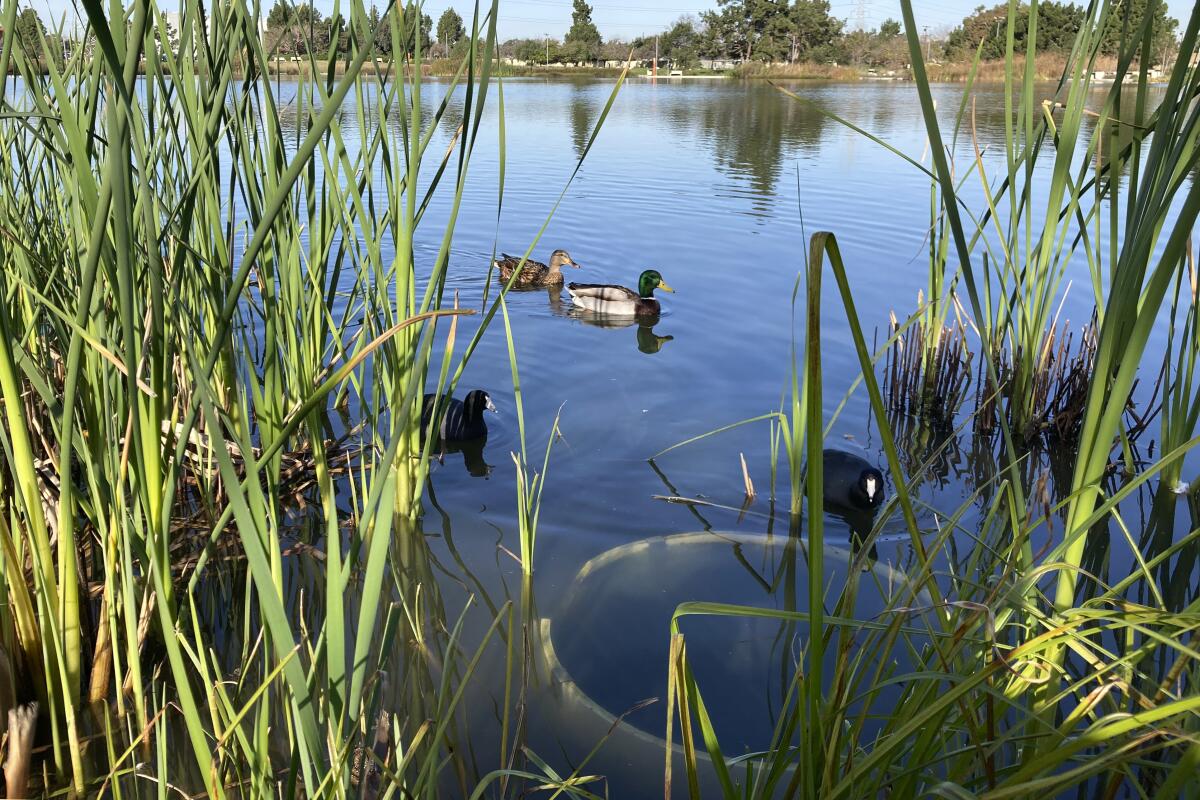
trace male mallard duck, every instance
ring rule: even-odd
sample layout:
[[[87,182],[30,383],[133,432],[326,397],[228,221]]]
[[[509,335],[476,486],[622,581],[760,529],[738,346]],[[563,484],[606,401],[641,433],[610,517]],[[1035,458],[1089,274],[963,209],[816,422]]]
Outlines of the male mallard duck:
[[[637,292],[622,286],[612,285],[569,283],[567,288],[575,304],[580,307],[597,313],[626,316],[657,315],[661,309],[659,302],[653,295],[655,288],[670,292],[675,291],[663,281],[661,276],[656,270],[647,270],[642,273],[639,279]]]
[[[466,395],[465,400],[449,399],[446,403],[445,412],[437,429],[437,436],[443,442],[452,442],[478,439],[487,436],[487,427],[483,417],[484,410],[497,411],[486,391],[477,388]],[[423,435],[428,435],[436,407],[437,394],[425,394],[423,401],[421,421]]]
[[[823,454],[823,497],[826,506],[865,511],[876,508],[884,500],[883,477],[882,472],[865,459],[853,453],[836,449],[824,449]]]
[[[541,287],[562,285],[564,278],[561,269],[565,264],[575,268],[581,268],[564,249],[556,249],[551,255],[549,265],[533,260],[527,259],[512,285],[516,287]],[[494,266],[499,270],[502,282],[507,283],[522,261],[518,257],[502,254],[501,258],[494,261]]]

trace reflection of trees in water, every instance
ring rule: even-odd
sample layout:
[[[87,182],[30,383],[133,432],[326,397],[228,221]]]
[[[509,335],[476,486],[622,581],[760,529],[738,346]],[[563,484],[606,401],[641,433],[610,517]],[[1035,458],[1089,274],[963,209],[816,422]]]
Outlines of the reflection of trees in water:
[[[828,119],[816,109],[787,97],[768,87],[743,86],[731,91],[703,98],[703,102],[673,104],[667,118],[674,124],[697,125],[705,140],[710,143],[718,169],[746,178],[762,202],[772,196],[791,150],[815,152],[819,147]]]
[[[573,85],[569,103],[569,116],[572,144],[578,158],[582,158],[595,123],[597,112],[593,107],[592,93],[589,88],[595,84],[576,82]]]

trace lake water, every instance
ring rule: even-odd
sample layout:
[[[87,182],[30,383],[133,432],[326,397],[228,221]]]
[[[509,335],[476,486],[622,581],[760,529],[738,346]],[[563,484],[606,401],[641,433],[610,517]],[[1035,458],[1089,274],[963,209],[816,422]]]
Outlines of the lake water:
[[[513,462],[518,436],[505,338],[499,319],[484,339],[457,392],[486,387],[498,406],[483,456],[491,473],[452,454],[433,466],[424,523],[432,557],[423,574],[436,576],[450,625],[473,594],[463,639],[470,651],[505,598],[518,601],[540,648],[526,718],[531,749],[564,771],[588,753],[616,715],[648,696],[661,701],[636,711],[586,770],[609,776],[611,797],[661,797],[663,755],[647,737],[664,734],[669,613],[684,600],[717,600],[789,609],[806,596],[802,551],[788,545],[786,462],[780,463],[779,510],[770,504],[770,431],[763,421],[683,447],[649,463],[648,457],[700,433],[778,409],[789,379],[795,327],[791,299],[807,246],[806,233],[831,229],[839,238],[861,320],[882,341],[891,311],[902,318],[913,311],[926,280],[930,195],[929,178],[883,148],[764,83],[633,80],[622,89],[598,138],[532,256],[545,261],[553,248],[566,248],[581,266],[567,280],[634,285],[641,270],[655,267],[677,293],[661,295],[664,312],[654,328],[600,326],[574,312],[566,291],[514,292],[507,301],[515,336],[532,461],[539,458],[558,412],[563,438],[554,445],[541,512],[532,599],[521,599],[517,535]],[[507,80],[504,85],[506,155],[504,205],[497,219],[497,106],[491,96],[453,244],[449,284],[467,306],[478,307],[492,250],[521,254],[541,227],[579,159],[614,85],[611,81]],[[795,658],[795,639],[781,625],[690,622],[685,626],[701,686],[712,686],[716,718],[730,754],[766,744]],[[912,85],[882,84],[796,85],[789,87],[920,159],[926,136]],[[489,647],[466,705],[465,721],[480,774],[495,766],[504,646]],[[827,411],[838,403],[860,371],[832,278],[826,282],[823,355]],[[974,491],[981,465],[953,448],[940,471],[917,491],[928,506],[921,523],[935,528],[934,511],[949,515]],[[829,437],[885,464],[861,388],[851,396]],[[999,88],[977,92],[977,135],[991,166],[1002,144]],[[898,514],[877,545],[876,568],[884,584],[912,560]],[[1063,315],[1078,327],[1092,311],[1088,272],[1076,263]],[[444,196],[434,203],[418,246],[418,264],[436,254],[447,207]],[[840,555],[850,553],[848,524],[831,516],[827,535],[837,547],[827,579],[836,580]],[[934,89],[947,120],[959,106],[961,86]],[[742,453],[760,496],[743,515]],[[695,508],[654,498],[665,494],[697,498],[727,508]],[[474,330],[478,317],[461,322],[460,339]],[[961,523],[969,529],[978,510],[969,510]],[[963,193],[978,198],[977,179]],[[430,150],[441,153],[449,131]]]

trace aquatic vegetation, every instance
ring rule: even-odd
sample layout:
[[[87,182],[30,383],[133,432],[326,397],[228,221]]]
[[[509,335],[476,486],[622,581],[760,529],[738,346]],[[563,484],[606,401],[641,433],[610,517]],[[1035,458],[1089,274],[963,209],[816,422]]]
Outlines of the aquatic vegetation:
[[[889,331],[892,342],[887,351],[884,371],[885,391],[889,410],[926,420],[937,426],[951,425],[968,397],[972,384],[971,364],[973,357],[966,339],[967,331],[961,322],[935,327],[920,313],[903,328],[893,312]]]
[[[520,548],[520,560],[523,573],[527,579],[533,573],[537,530],[545,481],[548,473],[551,450],[559,434],[560,409],[556,415],[547,440],[546,448],[540,472],[530,473],[526,436],[523,393],[520,382],[514,338],[506,304],[502,298],[501,303],[512,381],[519,435],[520,453],[512,452],[510,455],[516,469],[517,519]]]
[[[117,791],[145,780],[144,762],[178,786],[215,795],[341,795],[382,777],[413,795],[435,791],[450,759],[462,697],[487,643],[506,636],[507,607],[490,608],[490,626],[468,644],[441,603],[418,520],[434,441],[421,436],[424,388],[432,384],[452,393],[500,301],[493,296],[463,353],[454,355],[460,309],[445,294],[451,239],[492,82],[496,5],[476,11],[466,52],[438,98],[423,93],[420,47],[398,12],[371,20],[360,3],[332,10],[349,43],[340,60],[308,47],[308,80],[287,97],[266,77],[272,57],[258,35],[257,5],[183,3],[177,24],[146,0],[119,17],[89,3],[79,46],[62,62],[37,63],[9,36],[0,50],[0,73],[20,77],[0,84],[0,140],[11,155],[0,169],[0,326],[0,543],[4,590],[0,635],[13,660],[18,703],[37,702],[48,732],[44,790]],[[574,794],[573,777],[542,774],[531,756],[519,755],[478,785],[524,775]],[[444,228],[430,234],[425,214],[436,197],[449,207]],[[418,228],[441,244],[430,254],[413,250]],[[0,8],[0,24],[11,30],[18,3]],[[376,45],[386,37],[396,57],[376,62]],[[295,559],[315,573],[294,586]],[[433,151],[440,131],[450,145]]]
[[[1175,524],[1178,468],[1196,438],[1190,237],[1200,214],[1200,187],[1191,179],[1198,161],[1200,73],[1194,67],[1200,12],[1193,11],[1181,38],[1177,67],[1152,105],[1147,81],[1151,36],[1148,25],[1126,33],[1117,82],[1094,110],[1089,80],[1102,29],[1121,6],[1092,4],[1053,99],[1041,100],[1031,58],[1019,67],[1012,50],[1017,15],[1034,35],[1038,10],[1010,3],[1006,84],[1006,176],[993,188],[975,149],[987,209],[974,215],[953,170],[931,96],[911,2],[903,0],[903,16],[937,187],[958,276],[969,301],[965,316],[982,341],[983,396],[1001,397],[999,468],[950,516],[922,529],[912,512],[920,470],[902,475],[884,399],[856,312],[848,273],[831,233],[814,235],[805,283],[808,291],[802,372],[807,419],[809,462],[822,424],[820,378],[819,286],[825,257],[835,279],[897,493],[863,546],[868,548],[898,505],[912,548],[908,584],[892,594],[888,612],[867,621],[853,614],[860,581],[853,576],[812,592],[806,608],[756,608],[716,604],[682,604],[672,624],[672,701],[666,736],[679,727],[690,796],[698,796],[701,778],[711,771],[724,797],[1053,796],[1067,792],[1098,796],[1191,796],[1196,790],[1197,654],[1190,645],[1200,620],[1194,586],[1195,515],[1184,533]],[[729,756],[703,701],[710,688],[697,683],[679,620],[696,616],[766,617],[797,626],[794,675],[768,749]],[[1155,460],[1134,457],[1132,440],[1147,418],[1127,414],[1140,369],[1160,359],[1148,345],[1152,328],[1165,317],[1178,321],[1163,356],[1162,445]],[[1066,260],[1080,251],[1092,267],[1096,320],[1074,349],[1055,322]],[[962,361],[943,344],[936,316],[916,338],[939,372],[910,354],[889,373],[905,372],[901,403],[921,397],[928,375],[947,377],[946,396],[962,397]],[[1076,449],[1054,499],[1027,472],[1026,431],[1046,423],[1046,406]],[[820,576],[823,535],[820,470],[808,475],[805,525],[808,570]],[[1130,530],[1121,502],[1163,474],[1146,533]],[[966,510],[980,502],[983,514],[967,533],[974,545],[965,553],[950,541]],[[1133,555],[1130,573],[1113,572],[1107,553],[1122,538]],[[1049,191],[1034,192],[1031,170],[1037,161],[1050,161]],[[836,652],[835,675],[823,671],[823,653]],[[1120,78],[1137,62],[1133,85],[1123,90]],[[1183,557],[1188,578],[1166,566]],[[899,702],[883,690],[899,687]],[[696,756],[704,748],[712,769]]]
[[[219,796],[598,796],[600,779],[584,771],[597,750],[539,755],[529,743],[542,627],[532,598],[537,544],[559,416],[534,448],[504,286],[467,311],[449,289],[456,220],[491,101],[499,111],[499,207],[503,199],[503,90],[494,80],[497,5],[480,8],[450,82],[425,84],[418,34],[395,12],[374,21],[356,1],[344,17],[347,47],[309,55],[293,96],[266,78],[276,55],[262,47],[254,7],[186,2],[177,27],[146,0],[119,19],[85,3],[91,47],[43,65],[6,36],[0,66],[20,79],[0,84],[0,325],[0,644],[11,659],[16,702],[44,719],[30,789],[130,796],[170,788]],[[704,749],[727,796],[1040,794],[1076,787],[1176,795],[1194,786],[1197,507],[1160,490],[1151,527],[1137,531],[1121,503],[1160,475],[1175,489],[1195,438],[1196,288],[1184,235],[1195,223],[1196,73],[1182,71],[1158,107],[1113,94],[1094,129],[1078,97],[1059,109],[1021,92],[1009,176],[1053,157],[1063,188],[1043,225],[1040,201],[1015,183],[993,193],[996,210],[1016,196],[1023,225],[990,210],[964,228],[961,187],[984,169],[953,177],[923,83],[922,107],[931,131],[931,276],[922,313],[890,332],[933,359],[913,368],[908,399],[966,392],[964,381],[940,385],[941,366],[963,356],[946,329],[975,327],[1003,347],[976,385],[1019,387],[1005,402],[1030,421],[1053,392],[1012,355],[1028,345],[1054,354],[1057,272],[1072,249],[1094,257],[1098,314],[1083,363],[1060,374],[1088,377],[1071,419],[1083,456],[1046,491],[998,412],[1005,457],[977,481],[960,509],[930,511],[916,490],[948,443],[916,448],[893,428],[875,370],[889,346],[870,352],[836,238],[818,233],[792,303],[805,334],[793,348],[779,410],[754,419],[771,424],[770,504],[776,501],[775,461],[789,466],[788,578],[833,572],[823,507],[836,476],[823,457],[828,429],[821,280],[833,274],[894,489],[844,564],[868,565],[887,525],[909,550],[902,571],[848,570],[844,587],[812,581],[781,610],[693,603],[675,617],[750,616],[779,620],[793,672],[768,750],[722,755],[720,732],[703,701],[721,688],[700,683],[683,625],[672,627],[667,737],[681,737],[690,791],[699,792]],[[439,559],[459,555],[428,478],[436,437],[422,436],[427,389],[452,398],[497,313],[504,321],[519,440],[513,448],[515,503],[498,512],[520,540],[521,595],[490,596]],[[1125,408],[1138,369],[1161,360],[1146,343],[1154,318],[1176,320],[1163,357],[1161,449],[1144,461]],[[994,285],[977,267],[981,249],[999,265],[1001,291],[960,310],[951,289]],[[581,118],[571,131],[581,164],[613,103]],[[864,620],[858,600],[869,581],[889,600],[885,613]],[[1109,546],[1126,539],[1137,558],[1131,572],[1114,575]],[[636,324],[636,345],[648,353],[663,346],[646,317]],[[757,495],[744,457],[735,491]],[[682,497],[704,527],[711,502]],[[10,30],[18,5],[0,5],[0,25]],[[486,254],[462,269],[482,282]],[[381,36],[395,55],[376,61]],[[657,361],[685,351],[684,336]],[[443,530],[420,524],[441,511]],[[510,566],[497,541],[487,553]],[[481,714],[499,731],[479,734]],[[1195,52],[1195,20],[1183,43]]]

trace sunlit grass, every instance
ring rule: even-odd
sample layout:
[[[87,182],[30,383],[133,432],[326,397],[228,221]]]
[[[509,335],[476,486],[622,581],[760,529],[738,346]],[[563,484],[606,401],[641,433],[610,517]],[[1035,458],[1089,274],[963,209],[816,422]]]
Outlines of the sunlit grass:
[[[144,0],[127,11],[85,2],[84,42],[61,66],[34,59],[5,36],[0,72],[16,71],[21,82],[0,88],[0,141],[11,156],[0,168],[3,266],[0,270],[0,399],[3,403],[0,538],[6,600],[0,609],[0,639],[12,645],[20,702],[38,701],[50,732],[46,791],[68,786],[80,794],[134,787],[155,764],[158,778],[215,796],[259,794],[342,796],[383,784],[386,796],[432,796],[452,759],[459,707],[482,652],[512,621],[501,606],[481,640],[462,641],[462,621],[445,617],[418,524],[432,444],[420,437],[421,398],[432,378],[450,393],[502,299],[493,296],[466,351],[433,364],[444,319],[471,313],[444,301],[450,247],[470,165],[493,85],[497,5],[476,8],[467,52],[433,99],[421,81],[422,55],[397,12],[382,15],[396,57],[377,65],[373,30],[361,2],[332,9],[349,29],[349,53],[310,53],[307,79],[281,97],[258,33],[258,5],[184,3],[176,44],[159,8]],[[321,565],[306,594],[296,595],[284,557],[302,529],[314,533],[300,557]],[[508,774],[556,787],[560,782],[524,754],[481,782],[481,789]],[[224,581],[231,617],[208,605]],[[417,236],[439,244],[431,260],[413,251]],[[440,224],[426,218],[438,194],[449,208]],[[0,20],[11,31],[18,3],[9,0]],[[561,782],[571,797],[585,783],[570,775]],[[238,567],[222,563],[231,542]]]

